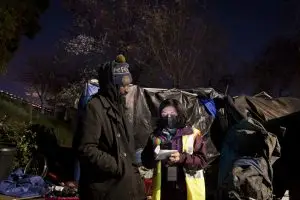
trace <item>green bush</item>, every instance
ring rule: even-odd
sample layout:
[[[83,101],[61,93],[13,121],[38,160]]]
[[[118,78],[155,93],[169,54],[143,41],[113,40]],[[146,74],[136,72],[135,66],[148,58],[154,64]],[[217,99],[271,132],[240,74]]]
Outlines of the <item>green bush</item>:
[[[0,93],[0,140],[5,141],[12,143],[16,145],[17,150],[15,158],[14,167],[24,167],[28,162],[31,157],[33,152],[36,150],[37,146],[38,134],[45,139],[49,133],[49,132],[53,132],[57,138],[58,145],[66,146],[70,146],[72,141],[72,135],[70,129],[70,125],[63,121],[56,119],[53,117],[41,114],[39,110],[35,109],[31,106],[19,100],[10,98],[9,96]]]
[[[2,117],[0,120],[0,140],[6,142],[12,143],[12,144],[16,145],[17,150],[14,162],[14,168],[23,167],[27,164],[29,160],[32,156],[32,154],[37,147],[36,142],[36,133],[31,131],[30,129],[30,125],[29,124],[24,122],[10,121],[7,120],[7,117]]]
[[[32,108],[31,106],[21,102],[14,100],[0,94],[0,141],[2,140],[12,143],[16,145],[17,150],[14,163],[14,168],[21,167],[25,167],[31,157],[33,152],[37,149],[37,142],[40,136],[48,142],[49,142],[49,138],[47,138],[47,135],[54,133],[57,139],[57,143],[62,146],[70,147],[72,143],[71,124],[64,121],[59,120],[54,117],[49,116],[41,114],[38,110]]]
[[[52,147],[56,146],[58,142],[53,128],[49,128],[43,125],[39,124],[33,124],[22,122],[12,121],[8,121],[8,117],[2,117],[0,120],[0,141],[13,144],[15,145],[17,150],[14,161],[14,168],[20,168],[18,167],[24,168],[32,156],[35,151],[39,149],[42,153],[51,150]]]

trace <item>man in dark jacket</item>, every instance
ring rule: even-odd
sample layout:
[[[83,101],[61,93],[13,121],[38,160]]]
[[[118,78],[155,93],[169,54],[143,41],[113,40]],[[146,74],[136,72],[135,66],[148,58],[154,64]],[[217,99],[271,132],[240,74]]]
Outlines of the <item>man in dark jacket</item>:
[[[80,200],[139,200],[146,199],[142,180],[135,163],[134,150],[134,142],[133,135],[128,132],[128,127],[124,118],[125,95],[129,84],[131,83],[131,75],[124,57],[122,55],[117,57],[116,61],[109,62],[101,66],[99,70],[99,83],[100,91],[88,103],[86,107],[85,114],[79,122],[78,129],[74,139],[73,146],[79,158],[81,171],[79,185]]]

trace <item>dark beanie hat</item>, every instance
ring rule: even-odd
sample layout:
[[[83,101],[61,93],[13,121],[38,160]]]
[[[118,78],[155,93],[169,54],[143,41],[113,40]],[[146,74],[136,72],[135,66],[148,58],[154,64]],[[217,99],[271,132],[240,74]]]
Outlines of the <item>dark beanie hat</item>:
[[[112,70],[113,80],[115,85],[129,85],[131,82],[132,84],[132,78],[131,74],[129,70],[129,65],[126,61],[125,57],[121,54],[122,55],[118,55],[115,61],[112,62]]]

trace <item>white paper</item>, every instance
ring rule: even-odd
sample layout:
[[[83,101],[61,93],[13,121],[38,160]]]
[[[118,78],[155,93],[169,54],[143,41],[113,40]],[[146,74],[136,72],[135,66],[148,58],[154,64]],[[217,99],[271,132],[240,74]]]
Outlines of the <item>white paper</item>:
[[[177,150],[167,150],[157,149],[156,147],[155,152],[156,156],[156,160],[163,160],[168,158],[172,155],[171,154],[178,152]]]
[[[160,149],[160,145],[157,145],[154,151],[155,154],[157,155],[159,153]]]

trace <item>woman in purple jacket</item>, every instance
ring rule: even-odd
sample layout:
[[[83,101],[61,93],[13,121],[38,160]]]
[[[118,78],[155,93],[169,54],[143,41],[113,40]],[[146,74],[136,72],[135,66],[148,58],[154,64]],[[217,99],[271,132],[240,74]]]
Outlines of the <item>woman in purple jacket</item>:
[[[178,152],[173,154],[167,159],[161,162],[161,186],[160,200],[187,200],[187,191],[184,170],[188,170],[195,171],[203,169],[207,165],[206,149],[205,144],[202,139],[201,133],[197,134],[194,141],[193,154],[188,154],[182,151],[183,147],[182,137],[186,135],[190,135],[195,133],[195,129],[188,125],[186,113],[179,101],[172,99],[167,99],[160,104],[159,111],[160,117],[157,124],[157,128],[149,138],[147,144],[142,153],[142,162],[145,167],[151,169],[156,168],[157,161],[155,159],[155,155],[154,151],[157,146],[160,146],[160,149],[178,150]]]

